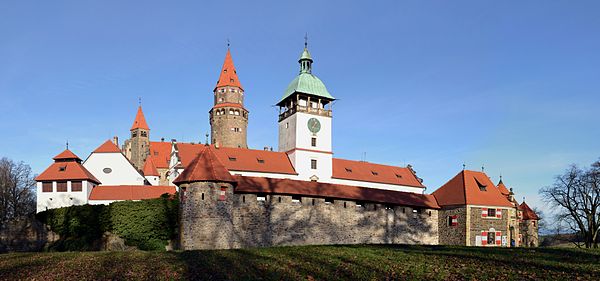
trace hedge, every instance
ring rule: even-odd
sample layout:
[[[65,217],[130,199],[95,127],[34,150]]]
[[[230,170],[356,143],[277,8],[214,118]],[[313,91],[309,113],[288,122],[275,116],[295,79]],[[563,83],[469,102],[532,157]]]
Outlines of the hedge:
[[[177,196],[171,197],[163,194],[162,198],[137,201],[126,201],[114,202],[109,205],[86,205],[47,210],[38,214],[37,218],[50,227],[50,229],[60,235],[60,240],[50,245],[48,250],[59,251],[81,251],[98,250],[100,246],[100,240],[106,231],[113,233],[124,239],[126,245],[134,246],[142,250],[164,250],[169,240],[176,237],[178,225],[178,203]]]

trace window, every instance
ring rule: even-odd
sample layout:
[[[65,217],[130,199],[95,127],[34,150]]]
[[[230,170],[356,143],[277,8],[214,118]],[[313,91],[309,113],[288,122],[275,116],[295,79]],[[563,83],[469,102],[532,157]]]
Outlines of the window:
[[[352,173],[352,169],[350,168],[345,168],[345,171],[349,173]]]
[[[496,237],[496,233],[494,231],[490,231],[488,232],[487,233],[487,244],[490,245],[494,245],[495,243]]]
[[[112,172],[112,169],[107,167],[108,168],[104,168],[103,171],[105,174],[108,174]]]
[[[389,205],[385,205],[385,209],[388,210],[392,210],[393,208],[393,206]]]
[[[419,209],[414,209],[412,210],[413,214],[413,218],[417,218],[417,217],[421,212],[421,210]]]
[[[241,128],[231,128],[232,131],[237,132],[241,132]]]
[[[311,169],[317,169],[317,160],[315,159],[311,159]]]
[[[260,158],[257,158],[257,162],[261,164],[264,164],[265,162],[265,160]]]
[[[232,162],[237,160],[237,158],[235,157],[229,156],[228,159],[229,161],[233,161]]]
[[[232,115],[234,114],[233,110],[229,110],[229,114]]]
[[[496,209],[490,208],[487,211],[487,217],[496,217]]]
[[[285,127],[286,129],[289,128],[289,124],[290,123],[286,122]]]
[[[317,143],[317,139],[316,137],[312,137],[311,140],[311,145],[312,147],[316,147]]]
[[[257,201],[263,202],[266,201],[266,195],[257,195]]]
[[[67,192],[67,182],[57,182],[57,192]]]
[[[82,181],[72,181],[71,184],[71,191],[75,192],[79,192],[82,191]]]
[[[239,116],[240,114],[240,112],[236,110],[234,113],[234,114]]]
[[[226,195],[227,187],[221,187],[220,190],[219,197],[219,201],[224,201],[226,199]]]
[[[457,215],[453,215],[448,217],[448,226],[457,226],[458,224],[458,219],[457,221],[458,216]]]
[[[396,177],[400,179],[401,177],[402,179],[402,175],[398,174],[395,174]]]
[[[132,132],[131,136],[134,137],[138,136],[137,135],[137,132]]]
[[[158,156],[159,154],[156,150],[154,153],[154,156]]]
[[[378,174],[379,173],[375,171],[371,171],[372,175],[377,176]]]
[[[356,202],[356,207],[358,208],[362,208],[364,206],[364,202],[360,201]]]
[[[59,172],[64,172],[66,170],[66,166],[60,166],[59,168]]]
[[[42,185],[42,192],[52,192],[53,190],[52,182],[43,182]]]
[[[300,203],[301,201],[301,196],[292,196],[292,203]]]
[[[475,180],[481,192],[482,191],[486,191],[486,185],[483,184],[479,182],[479,179],[478,181],[476,177]]]
[[[325,198],[325,203],[328,204],[333,204],[334,202],[334,200],[330,198]]]
[[[143,137],[147,137],[147,132],[143,131],[141,133],[142,138]]]

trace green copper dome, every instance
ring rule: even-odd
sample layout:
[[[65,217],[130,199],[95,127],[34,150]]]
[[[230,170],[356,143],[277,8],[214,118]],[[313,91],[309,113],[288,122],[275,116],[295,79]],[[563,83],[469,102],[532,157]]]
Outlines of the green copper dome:
[[[288,86],[284,93],[283,97],[279,103],[280,103],[292,95],[297,92],[311,95],[331,100],[335,99],[328,91],[323,82],[319,78],[312,74],[312,59],[309,52],[307,48],[304,48],[299,61],[301,68],[300,73]]]

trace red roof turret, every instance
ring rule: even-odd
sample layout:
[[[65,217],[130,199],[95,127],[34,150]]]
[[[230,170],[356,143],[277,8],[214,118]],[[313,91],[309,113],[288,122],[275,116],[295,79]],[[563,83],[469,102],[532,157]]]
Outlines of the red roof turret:
[[[149,128],[149,127],[146,122],[141,106],[139,106],[138,109],[134,122],[130,130],[139,129],[151,130]]]
[[[214,153],[212,146],[206,146],[194,159],[186,168],[172,183],[178,184],[202,181],[236,183],[236,181]]]
[[[523,212],[523,217],[522,215],[523,220],[539,220],[539,218],[535,212],[524,202],[519,206],[519,209]]]
[[[226,54],[225,60],[223,64],[219,79],[215,88],[227,86],[239,87],[239,88],[243,89],[241,84],[238,78],[234,64],[231,55],[229,48]]]

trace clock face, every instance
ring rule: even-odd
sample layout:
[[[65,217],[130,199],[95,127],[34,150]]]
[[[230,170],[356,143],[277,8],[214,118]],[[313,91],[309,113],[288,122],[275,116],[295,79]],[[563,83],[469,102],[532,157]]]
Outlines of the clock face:
[[[321,125],[318,119],[314,118],[310,118],[308,121],[308,127],[311,132],[316,134],[316,133],[320,131],[321,127]]]

